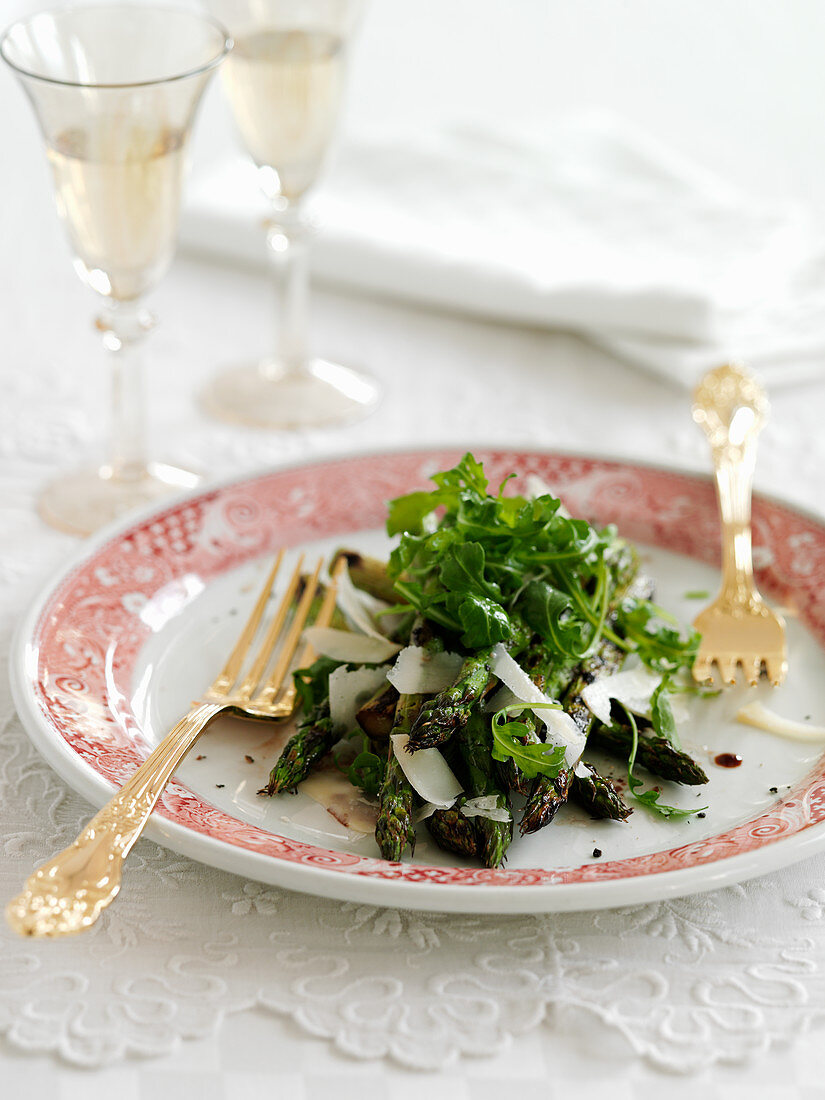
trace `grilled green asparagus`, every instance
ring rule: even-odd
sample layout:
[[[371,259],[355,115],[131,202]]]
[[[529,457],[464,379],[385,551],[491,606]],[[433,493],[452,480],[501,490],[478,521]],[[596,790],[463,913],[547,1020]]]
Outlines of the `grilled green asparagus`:
[[[426,819],[426,826],[438,846],[447,851],[469,858],[481,859],[478,834],[472,819],[468,818],[455,809],[442,809],[436,811]]]
[[[700,785],[708,782],[708,778],[703,769],[687,753],[675,748],[666,738],[654,736],[644,736],[640,729],[635,762],[660,778],[688,785]],[[631,752],[633,738],[632,730],[627,726],[617,723],[606,726],[600,723],[595,723],[591,732],[589,743],[594,748],[626,760]]]
[[[399,764],[390,741],[385,777],[379,793],[378,814],[375,835],[383,859],[394,861],[400,860],[407,846],[414,852],[415,844],[415,831],[413,819],[414,791]],[[408,733],[421,705],[421,697],[416,695],[400,695],[392,733]]]
[[[289,741],[271,771],[268,782],[258,793],[272,796],[283,791],[294,791],[299,783],[307,776],[316,762],[326,755],[339,739],[341,733],[335,729],[330,714],[328,698],[313,707],[299,725],[298,730]]]
[[[491,751],[491,717],[476,709],[458,733],[458,747],[466,779],[465,788],[468,798],[495,795],[497,808],[511,811],[509,797],[500,783],[495,769]],[[479,855],[486,867],[498,867],[502,865],[513,835],[512,815],[504,823],[481,816],[472,818],[478,835]]]

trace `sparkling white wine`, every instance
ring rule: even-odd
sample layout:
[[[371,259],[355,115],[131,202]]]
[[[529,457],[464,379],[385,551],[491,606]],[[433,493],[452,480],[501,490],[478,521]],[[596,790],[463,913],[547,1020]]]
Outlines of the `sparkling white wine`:
[[[278,174],[281,193],[289,199],[299,198],[316,178],[329,145],[338,115],[344,81],[344,50],[341,38],[325,32],[295,29],[291,30],[262,30],[246,36],[240,34],[223,72],[228,94],[240,132],[253,158],[259,165],[273,168]]]
[[[118,299],[135,298],[155,283],[166,270],[174,252],[184,167],[184,138],[178,131],[115,120],[88,130],[74,129],[61,132],[47,149],[54,176],[58,209],[79,261],[80,274],[94,289]]]

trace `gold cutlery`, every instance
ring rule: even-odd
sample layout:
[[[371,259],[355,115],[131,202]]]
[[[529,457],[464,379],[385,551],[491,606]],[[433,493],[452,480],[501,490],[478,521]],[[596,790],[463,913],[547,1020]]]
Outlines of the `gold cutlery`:
[[[301,583],[302,555],[293,571],[284,594],[246,673],[242,674],[259,630],[284,556],[280,550],[239,639],[218,677],[113,798],[97,813],[71,846],[40,867],[27,879],[23,890],[6,908],[7,921],[15,931],[25,936],[54,937],[79,932],[91,926],[120,891],[123,863],[143,831],[158,800],[180,762],[212,720],[225,712],[252,719],[275,720],[291,716],[295,702],[294,684],[284,686],[317,590],[323,559],[319,559],[313,574],[305,583],[293,615],[288,615]],[[332,584],[327,588],[314,624],[328,625],[335,607],[337,569]],[[314,657],[308,645],[301,655],[301,664],[309,663]],[[267,669],[275,652],[275,664],[268,676]]]
[[[770,409],[765,391],[753,377],[737,365],[726,365],[706,374],[694,392],[693,417],[707,435],[711,447],[722,526],[722,586],[714,602],[695,619],[694,626],[703,636],[692,673],[699,682],[710,680],[714,662],[724,683],[735,684],[737,666],[741,666],[748,683],[757,684],[763,666],[775,687],[784,680],[787,670],[787,651],[784,620],[763,601],[753,578],[751,526],[751,494],[758,435],[765,423]]]

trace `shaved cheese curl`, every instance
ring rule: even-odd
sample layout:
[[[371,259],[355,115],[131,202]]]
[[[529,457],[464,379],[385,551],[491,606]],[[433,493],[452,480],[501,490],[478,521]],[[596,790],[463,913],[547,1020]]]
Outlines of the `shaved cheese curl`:
[[[480,817],[499,822],[509,822],[513,817],[507,808],[498,806],[498,795],[486,795],[468,799],[459,808],[459,812],[467,818]]]
[[[450,808],[463,789],[441,753],[436,748],[420,749],[411,754],[406,747],[410,737],[405,734],[392,734],[391,739],[394,754],[403,773],[413,788],[423,801],[431,803],[437,808]]]
[[[329,676],[330,715],[335,728],[343,733],[356,727],[356,713],[360,706],[375,694],[385,682],[389,667],[385,665],[376,668],[366,667],[350,670],[344,667],[337,668]]]
[[[401,694],[430,694],[439,692],[452,685],[462,666],[464,659],[460,655],[444,651],[432,653],[420,646],[408,646],[399,653],[388,679]]]
[[[778,736],[797,741],[820,742],[825,741],[825,728],[785,718],[775,713],[757,700],[741,708],[736,715],[737,721]]]
[[[332,659],[356,664],[377,663],[385,662],[395,655],[401,647],[382,637],[372,637],[367,635],[325,627],[312,626],[304,630],[304,637],[318,654]]]
[[[362,633],[380,640],[386,636],[377,629],[367,605],[368,600],[373,605],[382,607],[387,606],[378,601],[372,599],[366,594],[359,591],[353,583],[348,568],[344,567],[338,575],[336,581],[336,602],[339,608],[356,629]]]
[[[653,672],[641,664],[631,669],[626,669],[607,677],[599,677],[586,687],[582,694],[582,700],[598,720],[608,726],[611,721],[611,700],[615,699],[633,713],[645,717],[650,717],[651,698],[662,679],[662,674]]]

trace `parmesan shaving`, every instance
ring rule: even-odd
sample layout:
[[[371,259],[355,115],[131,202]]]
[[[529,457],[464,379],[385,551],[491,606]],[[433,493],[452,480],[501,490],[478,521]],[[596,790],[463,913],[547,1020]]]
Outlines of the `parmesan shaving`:
[[[560,708],[559,704],[540,691],[527,674],[509,654],[502,644],[498,643],[492,650],[490,669],[521,702],[528,706],[545,727],[545,741],[550,746],[564,748],[566,767],[572,767],[578,762],[585,745],[585,737],[571,717]]]
[[[737,721],[749,725],[780,737],[800,741],[816,742],[825,740],[825,727],[812,725],[783,717],[770,710],[760,702],[756,701],[741,708],[736,715]]]
[[[446,651],[431,653],[421,646],[408,646],[399,653],[395,663],[388,676],[389,680],[401,694],[427,694],[439,692],[450,686],[455,680],[464,660],[460,655]]]
[[[391,739],[394,754],[403,773],[417,794],[427,803],[431,803],[437,808],[450,808],[463,789],[438,748],[420,749],[413,753],[408,751],[407,746],[409,739],[408,734],[392,734]]]
[[[416,824],[427,819],[433,815],[440,807],[430,802],[426,802],[418,810],[414,812],[413,817],[414,824]]]
[[[340,661],[360,664],[385,662],[395,655],[401,647],[382,637],[375,637],[327,627],[312,626],[304,631],[304,637],[318,654]]]
[[[651,696],[661,682],[661,674],[652,672],[643,665],[639,665],[635,668],[623,670],[611,676],[598,678],[585,688],[581,698],[598,720],[607,725],[611,723],[611,700],[615,699],[634,714],[650,717]]]
[[[356,713],[360,706],[375,694],[386,680],[389,666],[385,665],[377,668],[364,667],[350,671],[344,667],[337,668],[329,675],[329,690],[330,714],[335,730],[345,733],[356,726]]]
[[[480,817],[499,822],[509,822],[511,818],[510,811],[505,807],[498,806],[498,799],[496,795],[486,795],[468,799],[459,809],[461,814],[468,818]]]
[[[484,710],[488,713],[496,713],[503,709],[520,705],[525,706],[522,700],[507,686],[502,684],[487,700],[484,705]]]
[[[343,567],[337,577],[336,582],[336,602],[340,610],[357,630],[368,636],[382,640],[386,636],[378,630],[367,606],[368,596],[358,590],[352,581],[348,568]],[[379,606],[386,606],[377,601],[371,601]]]

